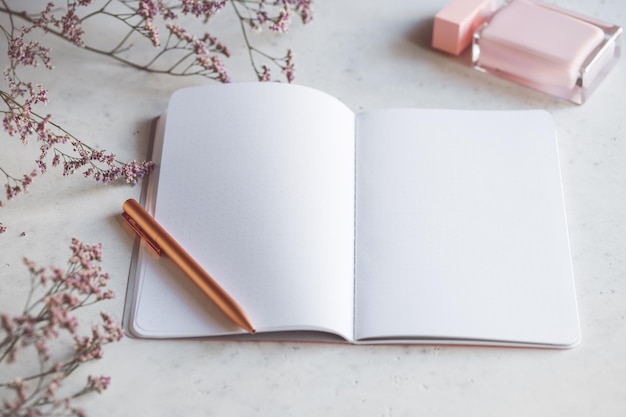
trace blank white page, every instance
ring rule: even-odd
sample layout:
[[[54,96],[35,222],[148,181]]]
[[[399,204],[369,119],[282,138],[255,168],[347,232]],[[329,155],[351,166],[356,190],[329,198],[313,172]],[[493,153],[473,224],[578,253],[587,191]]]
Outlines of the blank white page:
[[[550,115],[542,111],[508,112],[486,112],[443,110],[383,110],[357,115],[357,180],[356,313],[358,339],[392,339],[454,343],[541,344],[567,346],[578,343],[579,329],[555,133]]]
[[[192,88],[176,92],[171,99],[167,115],[162,155],[157,171],[156,202],[148,200],[147,207],[155,206],[155,218],[215,279],[246,311],[259,332],[283,330],[332,330],[349,339],[353,334],[354,114],[336,99],[308,88],[270,83],[247,83]],[[212,305],[167,258],[158,258],[145,249],[140,252],[136,301],[131,328],[134,334],[151,337],[194,337],[241,332]]]

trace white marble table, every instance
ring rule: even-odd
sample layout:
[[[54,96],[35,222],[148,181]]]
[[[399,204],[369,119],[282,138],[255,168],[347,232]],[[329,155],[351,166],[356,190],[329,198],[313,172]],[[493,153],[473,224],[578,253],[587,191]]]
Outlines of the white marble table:
[[[105,358],[85,367],[84,374],[110,374],[113,383],[104,394],[88,396],[81,404],[91,416],[177,415],[282,416],[354,415],[375,416],[623,416],[626,409],[626,63],[623,59],[587,103],[579,107],[478,72],[429,48],[432,17],[446,1],[386,1],[317,1],[315,19],[308,27],[295,23],[287,36],[267,34],[257,37],[257,44],[278,49],[292,47],[297,57],[296,83],[321,89],[340,98],[355,111],[384,107],[507,109],[546,108],[554,117],[557,127],[583,338],[581,345],[567,351],[433,346],[346,346],[294,343],[230,343],[199,341],[146,341],[127,338],[105,350]],[[0,208],[0,221],[10,228],[0,239],[0,309],[19,309],[27,287],[27,274],[21,260],[25,255],[43,265],[66,262],[70,237],[104,245],[104,270],[110,273],[118,297],[102,307],[121,319],[133,241],[121,223],[120,210],[123,200],[140,195],[140,189],[114,184],[102,187],[76,176],[63,179],[59,170],[52,170],[34,183],[29,193]],[[39,78],[51,91],[49,111],[76,134],[91,138],[92,145],[117,152],[121,159],[145,159],[150,135],[150,120],[164,110],[169,94],[181,87],[206,82],[201,79],[167,77],[137,71],[54,40],[55,70]],[[554,0],[558,4],[626,27],[626,4],[621,0],[588,1]],[[4,167],[29,166],[38,151],[3,137],[0,158]],[[230,64],[234,80],[250,80],[254,77],[241,53],[236,51]],[[227,28],[225,42],[238,32]]]

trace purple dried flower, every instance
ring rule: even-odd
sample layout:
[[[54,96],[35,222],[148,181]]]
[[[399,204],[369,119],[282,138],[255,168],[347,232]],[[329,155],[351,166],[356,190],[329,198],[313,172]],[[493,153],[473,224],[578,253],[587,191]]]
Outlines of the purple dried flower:
[[[283,72],[286,76],[289,83],[293,82],[295,78],[295,66],[293,58],[292,50],[288,50],[287,57],[286,55],[285,65],[283,68]]]
[[[271,80],[270,70],[268,66],[264,65],[262,67],[262,71],[259,75],[259,81],[267,82]]]
[[[88,378],[88,383],[89,387],[99,393],[107,389],[110,383],[110,377],[104,376],[95,377],[90,375]]]
[[[207,21],[224,7],[227,1],[194,0],[181,0],[183,14],[191,14],[197,17],[202,17],[206,23]]]
[[[288,31],[288,28],[291,22],[291,10],[286,3],[283,10],[281,10],[277,18],[273,22],[270,26],[270,30],[277,32],[281,32],[283,33]]]
[[[61,17],[60,21],[56,22],[55,21],[55,25],[60,27],[64,37],[77,46],[82,47],[85,45],[82,39],[84,32],[81,26],[81,20],[76,13],[77,4],[72,4],[69,8],[66,14]]]
[[[23,259],[31,276],[32,294],[23,312],[15,316],[0,312],[0,388],[4,388],[13,393],[13,398],[6,398],[3,402],[4,409],[2,415],[29,416],[69,412],[75,415],[84,415],[84,411],[72,406],[72,399],[90,392],[102,392],[110,385],[110,378],[106,376],[95,377],[89,376],[82,390],[72,393],[61,389],[66,379],[83,363],[102,358],[105,345],[119,341],[123,336],[122,330],[113,317],[106,313],[101,313],[102,323],[93,327],[88,335],[80,335],[78,318],[75,314],[76,310],[112,297],[113,293],[105,288],[110,276],[101,272],[102,244],[89,245],[73,238],[70,247],[72,252],[66,272],[55,267],[41,268],[29,259]],[[2,368],[15,361],[18,355],[34,354],[41,368],[38,373],[7,381],[2,381]],[[64,343],[63,332],[73,339],[74,352],[64,360],[51,362],[51,345]]]
[[[306,24],[311,22],[313,18],[313,11],[312,6],[313,0],[288,0],[288,3],[292,5],[301,17],[302,21]]]

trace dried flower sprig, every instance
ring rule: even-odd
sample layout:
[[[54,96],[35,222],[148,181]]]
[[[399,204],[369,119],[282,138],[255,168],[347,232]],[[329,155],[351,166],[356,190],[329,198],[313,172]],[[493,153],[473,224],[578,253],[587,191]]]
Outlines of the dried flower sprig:
[[[294,10],[299,15],[305,25],[313,19],[312,0],[288,0],[268,2],[262,0],[257,2],[243,1],[232,1],[233,8],[239,19],[243,36],[251,63],[260,81],[271,81],[271,68],[264,64],[259,66],[256,62],[256,57],[260,56],[273,65],[279,68],[289,82],[293,82],[295,78],[295,67],[291,49],[282,57],[274,57],[253,46],[249,39],[247,27],[255,31],[260,31],[265,27],[275,32],[287,33]]]
[[[229,48],[216,37],[208,33],[194,34],[174,22],[181,16],[193,16],[206,24],[211,20],[229,4],[239,21],[243,40],[253,69],[261,82],[271,80],[270,66],[279,68],[287,81],[292,82],[294,78],[293,54],[289,49],[283,57],[275,57],[254,46],[249,37],[249,30],[260,32],[265,28],[275,32],[287,32],[294,14],[298,14],[305,25],[313,19],[312,0],[232,0],[228,1],[190,0],[182,0],[166,3],[159,0],[119,0],[128,9],[123,12],[111,12],[114,1],[109,1],[99,12],[85,16],[83,22],[100,14],[105,14],[127,25],[128,32],[114,48],[106,50],[85,46],[91,51],[107,55],[136,68],[175,75],[199,75],[222,82],[231,81],[222,58],[232,56]],[[122,56],[131,47],[133,34],[141,34],[160,50],[149,62],[142,64]],[[170,63],[163,66],[158,65],[161,61]]]
[[[101,392],[109,386],[110,378],[106,376],[89,376],[85,385],[69,394],[67,386],[60,395],[61,388],[68,377],[84,364],[102,358],[105,345],[119,341],[123,335],[123,331],[111,316],[105,312],[101,313],[101,323],[93,326],[87,335],[80,334],[76,311],[86,307],[114,297],[113,291],[106,288],[110,277],[101,270],[102,248],[100,244],[89,245],[73,238],[70,247],[72,252],[66,271],[56,267],[40,268],[31,260],[23,259],[30,273],[31,288],[22,314],[12,316],[5,312],[0,312],[0,397],[2,401],[0,417],[10,417],[56,415],[69,415],[84,416],[84,411],[74,406],[71,400],[92,392]],[[38,369],[31,374],[8,381],[3,380],[11,364],[19,360],[28,363],[29,358],[34,358]],[[74,345],[70,354],[63,354],[65,345]]]
[[[9,200],[23,192],[28,191],[28,186],[32,183],[33,179],[37,174],[37,170],[33,170],[30,174],[24,174],[22,178],[18,178],[14,177],[8,173],[0,166],[0,172],[4,173],[6,180],[5,191],[7,200]],[[4,204],[0,201],[0,207]]]
[[[42,65],[48,70],[52,69],[50,49],[41,45],[38,41],[31,38],[37,30],[45,32],[46,27],[57,27],[60,34],[77,45],[82,46],[80,37],[83,33],[76,12],[76,7],[90,3],[85,1],[70,4],[67,12],[61,17],[55,17],[52,11],[53,4],[49,3],[37,17],[24,18],[29,24],[18,26],[13,17],[28,15],[11,13],[6,2],[2,0],[3,11],[9,15],[9,25],[0,27],[8,43],[7,53],[9,64],[4,70],[4,78],[8,86],[7,91],[0,90],[0,112],[4,129],[9,136],[18,137],[24,145],[32,141],[40,143],[40,155],[36,162],[37,170],[33,170],[19,178],[0,168],[5,175],[5,199],[9,200],[26,191],[38,171],[42,173],[46,172],[48,155],[52,151],[51,166],[63,165],[63,175],[68,175],[84,167],[83,174],[103,182],[107,182],[123,177],[128,183],[133,184],[148,173],[153,164],[149,162],[122,162],[115,158],[114,154],[96,150],[74,136],[52,121],[51,115],[42,116],[36,110],[48,104],[48,92],[43,86],[20,80],[19,67],[37,67]],[[7,228],[0,224],[0,234]]]
[[[32,26],[20,30],[20,35],[13,35],[25,42],[25,36],[36,29],[59,36],[87,50],[107,56],[136,68],[153,72],[175,75],[199,75],[223,82],[230,80],[222,58],[230,56],[229,48],[215,36],[208,33],[195,34],[175,22],[183,17],[196,19],[206,25],[229,5],[241,23],[242,37],[252,65],[261,81],[262,71],[257,70],[268,64],[279,67],[288,81],[293,79],[293,66],[290,74],[285,73],[287,54],[282,57],[274,57],[253,46],[248,35],[249,30],[259,32],[265,28],[275,32],[288,32],[294,14],[299,15],[303,23],[309,23],[313,18],[313,0],[179,0],[166,2],[162,0],[108,0],[94,11],[90,0],[68,0],[66,9],[56,10],[51,2],[40,14],[31,14],[8,7],[4,0],[0,12],[27,22]],[[119,34],[111,33],[111,39],[116,39],[109,48],[86,44],[84,40],[85,27],[91,22],[104,17],[119,23],[123,29]],[[139,62],[128,55],[128,51],[136,46],[137,37],[145,39],[158,50],[148,62]],[[27,55],[32,61],[49,65],[49,51],[36,43],[17,42],[29,46]],[[266,60],[265,64],[259,63],[257,59]]]
[[[39,103],[45,103],[47,91],[40,88],[36,93],[29,84],[30,95],[23,104],[18,103],[12,95],[0,91],[0,98],[8,109],[0,112],[4,115],[3,122],[4,129],[11,136],[18,136],[22,143],[27,144],[34,138],[40,145],[40,154],[36,161],[37,167],[41,173],[45,173],[48,167],[47,158],[51,150],[53,154],[51,163],[53,167],[63,165],[63,175],[69,175],[83,168],[83,175],[105,183],[122,178],[129,184],[134,185],[149,172],[154,163],[148,161],[140,162],[135,161],[123,162],[117,159],[114,154],[94,149],[68,132],[50,119],[52,115],[42,116],[34,111],[33,106]],[[22,192],[27,190],[27,185],[31,182],[37,171],[24,175],[24,179],[19,181],[0,168],[7,175],[6,192],[7,200]],[[71,153],[64,151],[63,144],[71,148]]]

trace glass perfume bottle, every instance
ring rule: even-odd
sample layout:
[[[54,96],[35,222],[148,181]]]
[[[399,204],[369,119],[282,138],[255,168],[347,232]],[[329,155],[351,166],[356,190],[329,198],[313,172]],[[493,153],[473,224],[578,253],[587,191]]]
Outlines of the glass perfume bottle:
[[[581,104],[585,101],[612,68],[621,54],[622,28],[571,12],[537,0],[509,0],[497,9],[494,0],[456,0],[435,16],[433,35],[433,47],[457,55],[472,43],[472,62],[474,67],[546,93]]]

